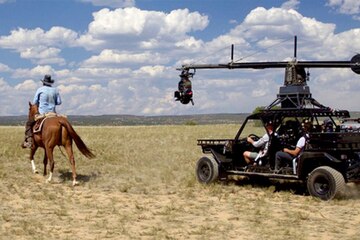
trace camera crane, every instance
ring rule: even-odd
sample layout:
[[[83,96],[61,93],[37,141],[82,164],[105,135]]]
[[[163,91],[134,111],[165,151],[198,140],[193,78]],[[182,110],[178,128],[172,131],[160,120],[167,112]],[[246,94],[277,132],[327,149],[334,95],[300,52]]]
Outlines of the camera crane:
[[[224,64],[186,64],[176,70],[181,71],[178,89],[174,94],[175,100],[179,101],[183,104],[193,103],[193,93],[190,79],[194,76],[197,69],[246,69],[250,68],[254,69],[277,68],[285,68],[284,85],[280,87],[277,97],[266,109],[270,109],[279,104],[283,109],[302,109],[309,105],[320,108],[326,108],[312,97],[309,86],[305,83],[309,80],[309,73],[306,73],[305,68],[351,68],[353,72],[360,74],[360,54],[356,54],[350,61],[297,61],[297,38],[295,35],[294,40],[294,56],[293,60],[286,62],[243,62],[241,63],[233,62],[234,50],[234,45],[231,46],[231,62]]]

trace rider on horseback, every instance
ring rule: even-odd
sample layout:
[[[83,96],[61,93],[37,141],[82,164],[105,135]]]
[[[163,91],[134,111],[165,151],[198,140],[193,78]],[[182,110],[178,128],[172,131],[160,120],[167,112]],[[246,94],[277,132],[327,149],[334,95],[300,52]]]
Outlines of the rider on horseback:
[[[39,114],[43,116],[48,113],[55,113],[55,106],[62,103],[59,92],[55,87],[51,87],[55,80],[51,78],[51,75],[45,75],[42,81],[44,85],[37,90],[32,103],[38,105],[39,109]],[[33,133],[32,129],[35,123],[35,119],[28,119],[26,124],[25,139],[22,145],[23,148],[31,148],[33,145]]]

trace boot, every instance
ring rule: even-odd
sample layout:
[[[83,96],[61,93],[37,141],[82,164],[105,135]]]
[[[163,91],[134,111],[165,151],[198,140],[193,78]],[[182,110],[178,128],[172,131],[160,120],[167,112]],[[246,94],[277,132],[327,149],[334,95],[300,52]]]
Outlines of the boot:
[[[31,136],[26,136],[25,140],[24,141],[21,146],[23,148],[32,148],[33,144],[33,140]]]
[[[35,121],[31,120],[28,120],[26,124],[25,137],[25,139],[21,146],[23,148],[32,148],[33,144],[33,139],[32,126],[34,125]]]

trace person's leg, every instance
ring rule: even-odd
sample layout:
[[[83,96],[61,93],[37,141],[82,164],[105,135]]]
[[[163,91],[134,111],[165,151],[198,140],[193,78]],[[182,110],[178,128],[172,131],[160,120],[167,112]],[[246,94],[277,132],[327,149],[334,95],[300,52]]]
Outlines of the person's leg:
[[[257,156],[259,154],[255,152],[245,151],[243,154],[245,160],[247,164],[251,164]]]
[[[275,171],[279,171],[280,168],[283,162],[282,160],[285,160],[290,161],[294,158],[288,153],[286,153],[282,151],[278,151],[276,154],[275,159]]]
[[[25,131],[25,137],[24,141],[21,146],[24,148],[31,148],[33,144],[33,135],[32,128],[35,122],[34,120],[29,120],[26,122]]]

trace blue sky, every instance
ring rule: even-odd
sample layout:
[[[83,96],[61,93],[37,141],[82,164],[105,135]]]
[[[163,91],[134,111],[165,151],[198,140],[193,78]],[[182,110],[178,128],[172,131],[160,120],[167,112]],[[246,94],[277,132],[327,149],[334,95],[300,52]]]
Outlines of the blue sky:
[[[56,109],[63,114],[98,115],[107,114],[158,115],[216,113],[231,113],[250,112],[258,106],[268,105],[275,98],[279,88],[283,83],[283,70],[198,70],[193,81],[195,106],[183,105],[173,100],[173,92],[177,87],[179,72],[175,69],[185,63],[225,63],[229,61],[230,45],[235,43],[235,58],[244,61],[280,61],[292,59],[293,51],[293,36],[298,35],[298,60],[350,60],[353,55],[360,52],[360,2],[356,0],[321,0],[317,1],[243,0],[0,0],[0,115],[27,115],[27,102],[31,101],[36,90],[41,84],[40,80],[46,74],[52,75],[63,99],[63,104]],[[310,69],[311,79],[308,84],[314,97],[323,104],[338,109],[360,110],[360,77],[346,69]]]

